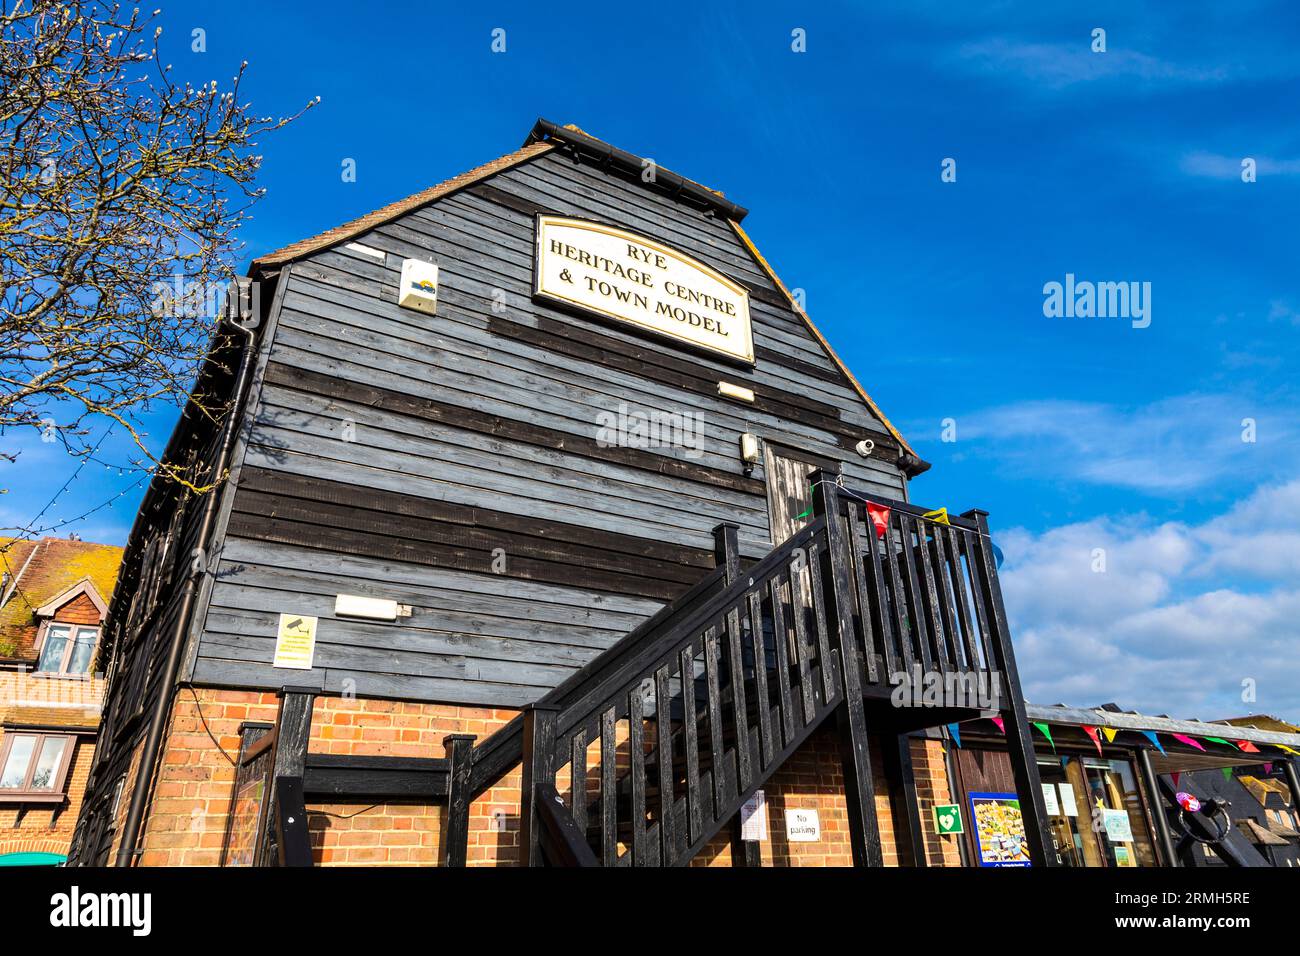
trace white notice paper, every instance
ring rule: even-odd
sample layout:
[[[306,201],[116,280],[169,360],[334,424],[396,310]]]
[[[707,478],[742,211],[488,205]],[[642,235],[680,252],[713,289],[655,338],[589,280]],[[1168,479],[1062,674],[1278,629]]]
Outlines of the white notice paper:
[[[765,796],[765,792],[761,789],[756,791],[741,807],[741,836],[743,841],[762,841],[768,839],[768,831]]]
[[[1056,786],[1051,783],[1044,783],[1041,785],[1043,794],[1046,812],[1050,816],[1055,816],[1060,815],[1061,811],[1057,798],[1057,793]]]

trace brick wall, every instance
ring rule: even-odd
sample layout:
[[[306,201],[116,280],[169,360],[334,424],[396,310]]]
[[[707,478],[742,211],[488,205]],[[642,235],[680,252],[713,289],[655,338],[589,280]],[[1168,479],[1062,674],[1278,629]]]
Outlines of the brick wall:
[[[234,778],[234,767],[209,736],[209,731],[232,758],[239,752],[239,726],[246,721],[274,722],[278,703],[275,694],[207,688],[183,688],[175,704],[152,808],[142,839],[141,865],[218,865]],[[766,785],[769,838],[760,845],[764,866],[851,866],[852,860],[837,737],[829,727],[813,736]],[[314,709],[310,751],[337,754],[440,757],[444,736],[455,733],[475,734],[481,741],[516,715],[514,711],[359,699],[319,698]],[[435,865],[439,861],[444,820],[442,807],[429,805],[309,804],[309,827],[316,863],[324,865]],[[470,866],[518,865],[521,773],[517,769],[472,804],[467,859]],[[929,830],[930,806],[947,800],[947,780],[939,741],[917,741],[913,745],[922,818]],[[872,759],[876,770],[877,810],[886,865],[899,865],[891,810],[879,752],[873,740]],[[819,811],[821,840],[794,844],[785,838],[784,810],[807,807]],[[953,839],[927,835],[927,855],[933,865],[961,865]],[[729,866],[729,834],[723,833],[695,859],[695,866]],[[563,778],[556,783],[562,793],[569,783]]]
[[[104,682],[96,678],[81,680],[39,677],[23,671],[0,673],[0,753],[7,734],[27,732],[26,726],[47,728],[44,733],[58,733],[56,727],[83,728],[97,726]],[[0,802],[0,855],[16,852],[46,852],[66,855],[80,810],[94,753],[95,739],[90,735],[74,735],[72,756],[65,782],[66,801],[58,804]]]
[[[141,840],[140,866],[215,865],[219,863],[235,773],[232,761],[240,747],[239,726],[246,721],[274,722],[279,704],[274,693],[183,687],[174,705],[151,810]],[[515,711],[331,697],[316,700],[309,748],[312,752],[380,756],[443,757],[443,737],[453,733],[470,733],[482,739],[514,717]],[[444,808],[426,805],[333,803],[308,805],[309,826],[316,863],[324,865],[434,865],[439,859]],[[517,858],[519,816],[518,771],[472,806],[468,855],[470,865],[513,863]],[[506,829],[498,832],[494,824],[503,817]]]

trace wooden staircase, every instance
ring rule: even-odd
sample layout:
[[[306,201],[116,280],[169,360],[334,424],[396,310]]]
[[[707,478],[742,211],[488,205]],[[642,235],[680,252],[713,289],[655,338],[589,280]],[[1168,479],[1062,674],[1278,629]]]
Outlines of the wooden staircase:
[[[521,761],[523,766],[522,841],[528,865],[685,865],[736,818],[743,804],[834,714],[840,736],[855,863],[880,865],[880,851],[868,754],[864,697],[887,690],[889,676],[916,666],[986,677],[1008,705],[1020,702],[1005,627],[986,531],[974,516],[947,525],[922,520],[922,510],[894,501],[888,535],[877,535],[858,497],[817,472],[813,520],[750,568],[741,570],[734,525],[716,530],[718,569],[473,750],[468,799],[481,794]]]

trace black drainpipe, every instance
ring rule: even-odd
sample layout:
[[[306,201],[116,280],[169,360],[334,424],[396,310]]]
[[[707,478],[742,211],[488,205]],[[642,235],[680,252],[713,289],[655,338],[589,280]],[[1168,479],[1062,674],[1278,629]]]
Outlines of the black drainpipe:
[[[139,832],[152,784],[175,683],[180,666],[185,635],[189,628],[198,581],[207,569],[206,549],[219,494],[216,488],[208,494],[194,552],[194,560],[187,578],[180,612],[169,650],[160,692],[153,710],[115,864],[119,868],[133,865]],[[240,366],[233,394],[232,408],[226,424],[214,474],[221,476],[227,469],[253,355],[254,330],[232,322],[228,328],[244,337]]]

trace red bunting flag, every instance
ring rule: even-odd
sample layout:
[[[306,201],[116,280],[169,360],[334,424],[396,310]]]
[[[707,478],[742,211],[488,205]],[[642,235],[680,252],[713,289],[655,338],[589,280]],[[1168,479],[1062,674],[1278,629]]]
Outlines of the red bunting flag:
[[[1256,753],[1260,752],[1258,748],[1251,742],[1247,740],[1240,740],[1237,745],[1243,752]]]
[[[1170,774],[1173,785],[1177,787],[1181,776],[1181,772],[1173,772]]]
[[[1083,725],[1082,728],[1093,741],[1099,754],[1102,755],[1102,748],[1099,737],[1098,727],[1094,726]]]
[[[878,539],[883,539],[887,533],[891,512],[890,508],[882,505],[867,503],[866,507],[867,513],[875,528]]]

